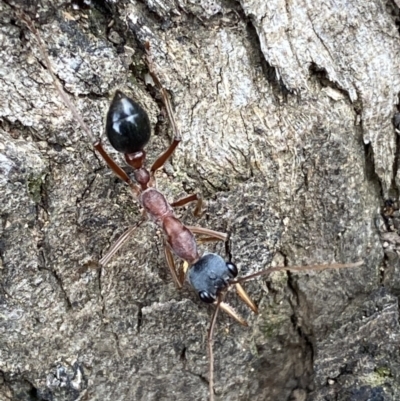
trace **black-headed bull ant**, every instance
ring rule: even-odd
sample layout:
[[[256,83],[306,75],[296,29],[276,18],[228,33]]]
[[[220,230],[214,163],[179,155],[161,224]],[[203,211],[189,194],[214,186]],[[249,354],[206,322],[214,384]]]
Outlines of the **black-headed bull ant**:
[[[134,101],[121,92],[117,90],[109,108],[106,121],[106,133],[110,143],[116,150],[124,154],[127,164],[133,168],[135,183],[105,150],[100,140],[94,136],[64,91],[54,73],[46,51],[39,34],[30,18],[18,10],[19,17],[28,27],[35,37],[46,66],[52,76],[54,84],[63,100],[81,127],[92,141],[94,147],[114,173],[127,184],[134,198],[138,200],[144,211],[144,215],[140,221],[124,233],[100,261],[100,265],[105,265],[142,223],[148,218],[163,230],[165,236],[164,243],[164,252],[171,275],[177,287],[181,288],[186,278],[203,302],[216,304],[208,333],[209,375],[210,400],[214,400],[213,377],[213,335],[219,307],[243,325],[247,325],[246,321],[231,307],[224,300],[227,291],[233,286],[242,300],[257,314],[257,307],[243,289],[240,283],[278,271],[303,272],[309,270],[323,270],[331,268],[335,269],[360,266],[362,262],[355,263],[291,267],[275,267],[237,279],[238,270],[235,265],[216,254],[210,253],[201,256],[198,250],[194,234],[207,236],[204,241],[227,240],[227,234],[199,227],[186,226],[174,215],[173,208],[182,206],[192,202],[197,202],[194,214],[200,215],[202,202],[196,193],[169,204],[163,194],[155,188],[155,173],[171,156],[181,140],[180,133],[175,120],[168,94],[158,79],[151,59],[149,44],[145,43],[146,61],[151,77],[158,88],[174,133],[173,142],[165,152],[160,155],[148,171],[144,165],[146,156],[144,149],[150,138],[151,131],[150,122],[145,110]],[[174,261],[173,254],[182,259],[184,264],[182,269],[177,269]]]

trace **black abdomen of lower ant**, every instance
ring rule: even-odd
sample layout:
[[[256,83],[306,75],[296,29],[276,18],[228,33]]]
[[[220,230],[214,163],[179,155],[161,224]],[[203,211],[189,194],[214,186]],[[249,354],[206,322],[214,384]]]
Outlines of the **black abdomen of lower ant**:
[[[120,91],[116,91],[108,112],[106,120],[106,134],[112,146],[118,151],[127,154],[134,153],[142,150],[149,141],[151,133],[151,128],[149,119],[146,111],[141,106],[125,95]]]

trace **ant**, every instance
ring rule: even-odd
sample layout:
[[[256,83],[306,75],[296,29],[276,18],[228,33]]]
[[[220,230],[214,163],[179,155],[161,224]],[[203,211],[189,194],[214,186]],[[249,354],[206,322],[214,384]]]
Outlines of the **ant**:
[[[155,72],[150,55],[149,43],[145,43],[146,59],[150,74],[158,87],[174,132],[174,139],[169,148],[156,159],[149,171],[145,166],[146,153],[144,149],[150,138],[151,130],[150,123],[147,113],[141,106],[121,92],[117,91],[111,103],[107,114],[105,131],[110,143],[114,149],[123,154],[126,162],[133,169],[133,173],[136,183],[122,170],[105,150],[100,140],[94,143],[95,148],[115,174],[127,184],[143,209],[145,215],[141,221],[133,227],[127,230],[100,261],[100,264],[105,265],[144,220],[146,216],[163,230],[165,236],[164,243],[164,252],[171,275],[177,287],[181,288],[187,275],[190,284],[196,291],[203,302],[210,303],[216,303],[218,295],[238,273],[238,269],[233,263],[224,261],[223,257],[212,253],[201,256],[198,250],[194,234],[207,235],[206,240],[227,240],[227,234],[200,227],[186,226],[175,216],[173,208],[182,206],[192,202],[197,202],[194,213],[196,217],[201,213],[202,199],[196,193],[169,204],[165,197],[155,186],[155,172],[164,165],[171,156],[181,140],[180,132],[177,127],[168,95],[162,86]],[[258,309],[238,282],[236,289],[241,299],[256,313]],[[246,325],[245,321],[228,304],[221,302],[220,307],[240,323]],[[172,253],[184,261],[183,275],[178,273]]]
[[[114,173],[127,184],[133,197],[138,200],[144,211],[144,216],[139,222],[124,233],[100,261],[100,265],[106,265],[109,261],[144,221],[147,217],[163,230],[165,235],[164,252],[172,278],[178,288],[181,288],[186,278],[203,302],[216,304],[208,332],[209,376],[209,389],[210,401],[214,400],[213,338],[219,309],[223,310],[243,325],[247,325],[246,321],[228,304],[223,301],[227,293],[233,286],[242,300],[257,314],[257,307],[244,290],[241,283],[279,271],[303,272],[310,270],[318,270],[348,268],[362,266],[362,261],[350,264],[339,264],[291,267],[283,266],[271,268],[236,279],[239,270],[231,261],[226,262],[220,255],[211,253],[200,256],[194,235],[206,235],[203,241],[227,240],[227,234],[200,227],[186,226],[174,215],[173,208],[183,206],[192,202],[197,202],[194,214],[198,216],[201,212],[202,200],[197,194],[190,195],[174,202],[169,203],[163,194],[155,188],[155,173],[172,155],[181,140],[180,133],[176,123],[168,95],[157,77],[150,55],[149,43],[145,43],[146,59],[151,77],[158,88],[174,133],[174,140],[167,150],[158,157],[149,170],[145,166],[146,154],[144,149],[150,139],[151,129],[147,113],[141,106],[121,92],[117,91],[110,105],[106,120],[106,134],[113,148],[124,154],[125,160],[133,170],[134,182],[128,175],[112,158],[105,150],[100,140],[94,136],[66,94],[55,76],[49,59],[39,34],[30,18],[18,10],[19,16],[36,38],[46,66],[61,97],[81,127],[92,141],[94,147]],[[184,260],[183,269],[178,272],[174,260],[173,254]]]
[[[176,217],[173,208],[180,207],[192,202],[197,202],[194,214],[199,217],[202,206],[202,199],[197,193],[170,203],[156,187],[155,172],[162,167],[171,156],[181,140],[180,132],[176,123],[167,91],[163,87],[155,72],[150,53],[150,44],[145,42],[146,61],[151,77],[158,88],[174,133],[174,138],[170,147],[156,159],[149,170],[145,167],[146,155],[144,149],[150,139],[151,133],[150,121],[146,111],[137,103],[117,89],[107,114],[105,131],[112,148],[123,154],[126,162],[133,170],[134,182],[129,176],[116,162],[105,149],[101,141],[95,137],[63,90],[52,69],[51,64],[38,32],[30,18],[21,12],[21,18],[38,40],[40,51],[58,92],[78,123],[92,141],[94,148],[117,177],[127,184],[133,197],[137,200],[143,209],[143,216],[141,220],[122,234],[106,255],[98,262],[104,267],[142,223],[148,218],[163,230],[165,236],[163,245],[165,257],[173,280],[178,288],[182,287],[186,278],[203,302],[218,304],[220,308],[243,325],[247,325],[246,321],[228,304],[218,300],[218,295],[228,287],[230,281],[237,276],[238,270],[235,264],[226,261],[219,255],[212,253],[200,256],[194,235],[207,235],[202,241],[226,241],[228,236],[224,233],[200,227],[186,226]],[[240,298],[257,314],[259,310],[238,281],[234,286]],[[183,272],[178,272],[174,260],[173,253],[184,261]]]

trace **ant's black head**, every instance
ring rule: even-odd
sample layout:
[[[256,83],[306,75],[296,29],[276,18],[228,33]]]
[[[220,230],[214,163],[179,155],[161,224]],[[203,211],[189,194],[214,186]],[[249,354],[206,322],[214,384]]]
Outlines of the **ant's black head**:
[[[208,303],[214,302],[221,291],[228,286],[229,280],[237,276],[238,271],[235,265],[229,262],[225,262],[223,258],[216,254],[207,254],[200,259],[200,260],[190,267],[188,274],[188,279],[193,288],[197,291],[201,300]]]
[[[150,139],[151,130],[149,118],[145,110],[131,99],[126,96],[121,92],[117,91],[110,105],[106,120],[106,134],[112,146],[118,151],[122,153],[129,154],[141,151]]]

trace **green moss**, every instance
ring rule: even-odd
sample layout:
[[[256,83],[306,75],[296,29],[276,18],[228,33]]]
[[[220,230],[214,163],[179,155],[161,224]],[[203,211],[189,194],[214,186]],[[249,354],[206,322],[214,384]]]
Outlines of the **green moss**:
[[[284,288],[287,286],[288,276],[286,271],[281,271],[279,272],[275,272],[271,274],[270,273],[269,279],[270,283],[278,288]]]
[[[33,176],[29,177],[27,182],[28,192],[30,196],[36,204],[40,202],[42,195],[42,184],[43,186],[45,176],[43,175],[39,175],[41,176]]]
[[[389,368],[385,367],[380,367],[375,369],[376,374],[383,378],[391,376],[391,370]]]
[[[271,338],[277,335],[280,331],[282,327],[287,321],[288,317],[286,315],[282,314],[283,315],[277,314],[269,314],[264,316],[263,317],[263,321],[264,322],[260,323],[260,330],[263,334],[265,338]]]
[[[366,384],[368,384],[373,387],[381,386],[387,382],[387,378],[391,376],[391,372],[389,368],[385,367],[380,367],[375,369],[375,371],[368,375],[364,376],[364,380]]]
[[[146,72],[149,70],[143,61],[143,55],[138,52],[133,54],[131,60],[131,64],[129,65],[129,69],[131,73],[128,78],[132,85],[135,86],[140,86],[139,81],[138,83],[137,77],[143,77]]]

